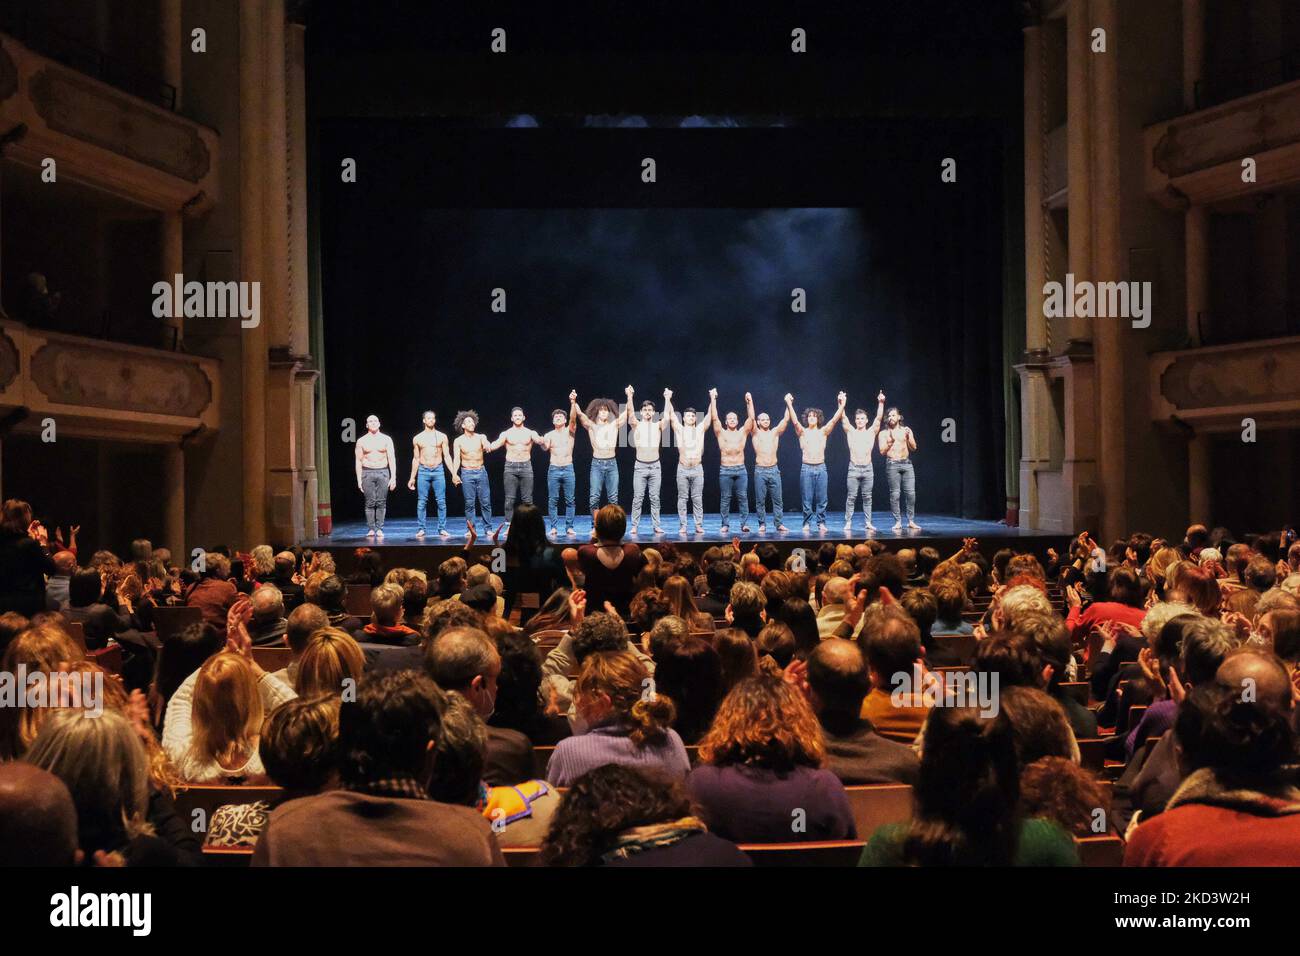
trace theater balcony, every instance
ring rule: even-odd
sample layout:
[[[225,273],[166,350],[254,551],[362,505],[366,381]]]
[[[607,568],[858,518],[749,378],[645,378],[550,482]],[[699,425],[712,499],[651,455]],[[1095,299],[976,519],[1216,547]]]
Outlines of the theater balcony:
[[[1151,407],[1154,421],[1189,426],[1196,431],[1242,431],[1244,418],[1253,419],[1259,429],[1272,426],[1293,427],[1300,418],[1300,336],[1153,353],[1150,357]]]
[[[33,329],[18,323],[0,321],[0,433],[36,436],[47,442],[67,437],[164,444],[176,447],[216,431],[220,424],[220,363],[216,359]]]
[[[6,157],[37,168],[47,159],[54,159],[60,181],[64,176],[110,192],[123,199],[164,213],[181,212],[191,216],[208,210],[217,200],[219,137],[214,131],[159,104],[167,100],[155,96],[154,102],[36,52],[12,35],[0,31],[0,136]]]
[[[1144,131],[1147,195],[1169,208],[1182,210],[1191,205],[1212,205],[1251,195],[1257,195],[1300,183],[1300,80],[1295,80],[1148,126]],[[1254,159],[1253,181],[1243,181],[1244,159]]]

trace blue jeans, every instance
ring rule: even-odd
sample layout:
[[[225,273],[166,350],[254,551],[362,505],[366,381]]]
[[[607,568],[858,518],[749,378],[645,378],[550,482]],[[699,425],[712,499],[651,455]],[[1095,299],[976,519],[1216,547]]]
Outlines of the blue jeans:
[[[693,513],[696,528],[703,528],[702,488],[703,484],[703,471],[702,464],[689,467],[678,464],[676,475],[678,496],[679,527],[685,529],[687,521],[687,506],[689,500]]]
[[[818,525],[824,525],[827,502],[827,473],[825,464],[812,465],[805,463],[801,467],[800,484],[804,525],[809,525],[815,514]]]
[[[534,477],[532,463],[528,462],[506,462],[504,472],[505,504],[505,518],[508,523],[512,519],[516,499],[529,504],[533,504],[533,483]]]
[[[778,466],[756,466],[754,475],[755,481],[755,504],[760,524],[764,524],[767,500],[770,495],[773,516],[777,528],[783,528],[783,498],[781,474]]]
[[[590,471],[589,510],[594,513],[600,506],[602,490],[606,493],[608,503],[618,504],[618,496],[619,474],[616,460],[612,458],[593,458]]]
[[[900,461],[886,460],[887,474],[890,491],[891,510],[896,523],[901,522],[900,507],[900,494],[907,521],[911,522],[914,518],[915,502],[915,475],[913,465],[910,459]]]
[[[475,468],[471,469],[461,468],[459,473],[461,478],[465,504],[465,515],[467,526],[473,526],[476,501],[481,512],[484,528],[490,531],[491,525],[491,504],[488,477],[484,468]]]
[[[629,524],[629,529],[636,530],[641,516],[643,500],[648,490],[650,515],[655,528],[660,527],[660,515],[662,470],[660,462],[645,462],[637,460],[635,464],[633,479],[633,501]]]
[[[446,497],[445,493],[446,481],[442,466],[434,467],[419,465],[416,481],[417,487],[417,529],[423,532],[426,528],[427,505],[431,486],[434,493],[438,515],[438,532],[445,530],[446,518]]]
[[[733,494],[738,498],[738,508],[742,526],[747,525],[749,516],[748,499],[748,473],[746,467],[742,466],[721,466],[720,471],[721,495],[720,511],[722,527],[726,529],[729,525],[730,507]]]
[[[559,514],[557,507],[563,492],[563,501],[566,508],[566,531],[574,528],[576,479],[572,464],[565,466],[549,465],[547,478],[548,486],[548,508],[551,519],[551,530],[556,530]]]
[[[849,465],[847,482],[848,492],[845,514],[846,525],[852,522],[857,500],[860,492],[863,500],[863,509],[868,526],[872,524],[872,511],[874,478],[873,465],[869,463],[865,465]]]

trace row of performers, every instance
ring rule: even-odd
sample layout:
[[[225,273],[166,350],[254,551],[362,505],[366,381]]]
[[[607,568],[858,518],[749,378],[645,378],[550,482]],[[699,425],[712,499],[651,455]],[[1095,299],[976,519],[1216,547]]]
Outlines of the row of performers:
[[[671,389],[664,389],[662,416],[649,399],[636,406],[630,384],[622,411],[610,398],[597,398],[580,410],[576,390],[569,393],[570,410],[556,409],[551,416],[553,429],[542,435],[527,426],[522,408],[511,409],[511,425],[492,441],[479,432],[479,415],[473,410],[459,411],[454,422],[455,440],[437,429],[434,411],[423,412],[423,430],[414,437],[408,488],[417,492],[417,538],[425,537],[428,498],[432,491],[437,507],[437,535],[447,539],[445,466],[464,494],[466,523],[471,530],[478,515],[490,534],[492,518],[485,456],[504,447],[505,519],[507,526],[517,501],[533,503],[533,446],[548,452],[549,533],[555,538],[563,516],[566,536],[574,536],[576,482],[572,457],[578,425],[586,429],[592,446],[589,505],[593,518],[603,499],[618,503],[619,476],[615,455],[623,428],[636,451],[630,529],[635,537],[647,497],[655,535],[665,533],[660,520],[661,450],[670,432],[677,447],[678,534],[688,534],[688,504],[697,534],[703,534],[703,447],[711,429],[720,448],[721,533],[729,533],[732,500],[736,500],[741,532],[749,532],[747,443],[754,447],[758,531],[767,532],[765,508],[770,498],[775,531],[785,532],[781,476],[777,461],[778,444],[787,427],[792,424],[803,452],[800,480],[804,534],[814,522],[825,533],[827,500],[826,443],[838,424],[844,430],[850,454],[844,532],[850,532],[858,498],[862,499],[867,531],[872,531],[873,453],[878,450],[885,460],[895,530],[920,530],[914,521],[915,481],[912,459],[917,440],[896,407],[885,411],[885,394],[880,392],[874,419],[860,407],[848,421],[845,391],[838,394],[836,411],[828,421],[819,407],[795,414],[793,395],[784,395],[785,413],[775,425],[766,412],[756,414],[750,392],[745,394],[746,417],[743,423],[735,412],[718,415],[716,389],[710,389],[708,410],[701,416],[694,408],[674,410]],[[365,499],[368,536],[382,538],[388,492],[395,490],[399,468],[392,439],[380,430],[380,420],[372,414],[355,449],[357,484]]]

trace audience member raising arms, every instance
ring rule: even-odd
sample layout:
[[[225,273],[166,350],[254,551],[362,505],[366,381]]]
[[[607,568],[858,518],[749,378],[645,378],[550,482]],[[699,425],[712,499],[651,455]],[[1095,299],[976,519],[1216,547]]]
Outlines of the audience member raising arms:
[[[636,592],[636,579],[647,562],[638,545],[622,542],[626,527],[626,518],[622,508],[615,504],[607,504],[596,512],[594,522],[596,543],[584,545],[577,550],[577,565],[584,577],[583,587],[593,608],[601,610],[608,601],[621,616],[627,617],[631,599]]]
[[[630,767],[610,763],[592,770],[575,781],[562,800],[540,852],[543,864],[558,867],[607,865],[618,866],[751,866],[751,860],[732,843],[713,835],[692,811],[691,801],[679,780],[661,777]]]
[[[1010,719],[1001,712],[985,718],[976,707],[938,707],[931,710],[925,732],[925,746],[915,793],[912,822],[882,826],[870,838],[859,861],[861,866],[1026,866],[1077,865],[1079,859],[1071,837],[1052,822],[1024,818],[1019,814],[1019,769]]]
[[[587,655],[575,685],[574,701],[578,715],[588,729],[586,733],[560,741],[547,767],[548,782],[565,788],[592,768],[613,763],[657,770],[679,780],[689,772],[689,761],[680,736],[670,726],[677,712],[671,699],[656,693],[648,670],[631,651],[601,651]]]
[[[823,768],[826,751],[815,715],[798,690],[777,678],[764,675],[742,681],[725,698],[709,731],[700,744],[700,764],[691,773],[686,784],[710,828],[719,835],[740,842],[781,842],[852,839],[856,833],[846,793],[837,776]]]

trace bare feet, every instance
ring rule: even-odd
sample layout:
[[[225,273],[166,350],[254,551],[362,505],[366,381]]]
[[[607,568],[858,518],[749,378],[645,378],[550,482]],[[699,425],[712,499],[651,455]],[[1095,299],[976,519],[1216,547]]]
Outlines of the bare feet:
[[[913,521],[908,521],[908,528],[911,530],[917,530],[917,531],[921,530],[920,526]]]
[[[440,538],[446,539],[451,537],[450,533],[444,529],[440,529],[438,533]]]
[[[415,535],[416,539],[421,539],[425,537],[426,533],[424,529],[418,529]]]

